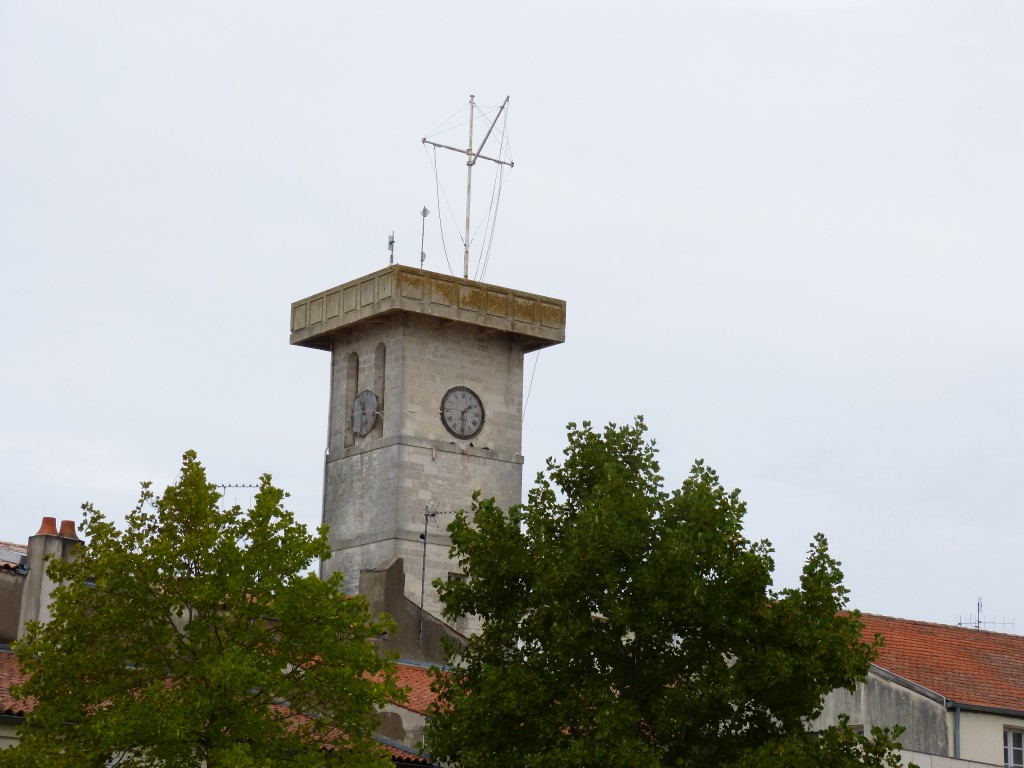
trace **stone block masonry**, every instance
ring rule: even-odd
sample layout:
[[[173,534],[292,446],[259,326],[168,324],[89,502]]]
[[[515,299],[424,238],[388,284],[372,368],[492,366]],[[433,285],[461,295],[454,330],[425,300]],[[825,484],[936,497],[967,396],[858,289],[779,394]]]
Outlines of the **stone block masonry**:
[[[427,585],[425,607],[436,616],[441,608],[431,582],[458,572],[458,566],[447,558],[450,542],[445,527],[456,510],[469,508],[474,490],[506,507],[522,501],[522,406],[524,353],[564,341],[565,304],[559,300],[398,266],[394,266],[292,304],[292,343],[331,351],[330,423],[325,472],[324,521],[329,527],[331,557],[322,567],[324,575],[341,570],[351,593],[358,589],[360,574],[400,557],[404,561],[406,596],[418,603],[423,552],[424,509],[438,512],[426,536]],[[484,426],[470,439],[458,439],[443,426],[439,407],[446,392],[455,386],[469,387],[483,402]],[[353,421],[353,403],[363,390],[373,391],[377,406],[371,429],[357,428]]]

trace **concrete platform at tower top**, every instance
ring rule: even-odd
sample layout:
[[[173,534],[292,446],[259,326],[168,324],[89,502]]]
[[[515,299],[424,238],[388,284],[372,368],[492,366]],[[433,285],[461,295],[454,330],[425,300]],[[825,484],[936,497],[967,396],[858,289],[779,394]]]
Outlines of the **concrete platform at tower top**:
[[[325,350],[330,349],[333,333],[378,316],[399,312],[409,312],[490,329],[522,337],[526,353],[565,342],[566,303],[562,300],[397,264],[294,302],[291,307],[290,344]]]

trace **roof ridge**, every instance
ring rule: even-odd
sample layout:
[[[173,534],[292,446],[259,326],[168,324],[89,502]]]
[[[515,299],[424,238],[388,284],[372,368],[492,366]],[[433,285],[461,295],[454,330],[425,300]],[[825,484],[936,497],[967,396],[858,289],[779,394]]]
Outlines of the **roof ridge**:
[[[999,635],[1024,640],[1024,633],[1004,632],[969,626],[965,626],[954,624],[947,624],[938,622],[916,619],[911,619],[880,614],[870,613],[858,611],[860,617],[863,618],[867,617],[892,621],[907,624],[929,626],[952,630],[962,630],[968,632],[973,632],[984,633],[990,635]]]

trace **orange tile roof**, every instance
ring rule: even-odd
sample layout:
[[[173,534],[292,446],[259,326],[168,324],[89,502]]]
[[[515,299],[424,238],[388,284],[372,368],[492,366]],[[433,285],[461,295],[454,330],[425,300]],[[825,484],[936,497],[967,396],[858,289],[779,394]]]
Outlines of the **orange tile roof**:
[[[409,764],[429,766],[432,765],[429,759],[395,745],[387,743],[379,742],[381,746],[391,754],[393,760],[397,759],[403,764]]]
[[[0,714],[7,715],[24,715],[26,708],[26,703],[11,696],[10,688],[13,685],[25,682],[25,676],[21,671],[13,652],[5,651],[0,651]],[[27,707],[31,710],[31,704]]]
[[[12,554],[23,556],[27,555],[27,546],[21,545],[10,542],[0,541],[0,550],[4,550]],[[19,571],[23,570],[21,562],[17,562],[7,559],[0,559],[0,570]]]
[[[436,695],[430,690],[431,678],[429,674],[429,669],[421,666],[410,665],[399,662],[396,667],[398,685],[409,689],[406,703],[400,706],[421,714],[426,714],[428,705],[436,700]]]
[[[861,614],[865,638],[872,638],[876,633],[884,636],[885,641],[875,665],[935,692],[956,703],[1024,712],[1024,636],[868,614]]]

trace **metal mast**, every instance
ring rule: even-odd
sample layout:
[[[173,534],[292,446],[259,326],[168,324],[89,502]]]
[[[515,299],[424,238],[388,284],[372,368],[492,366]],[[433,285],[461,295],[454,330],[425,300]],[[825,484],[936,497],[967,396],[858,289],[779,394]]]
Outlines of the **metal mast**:
[[[436,518],[439,513],[437,509],[439,502],[434,499],[430,499],[424,507],[424,527],[423,532],[420,537],[423,542],[423,555],[421,571],[421,596],[419,610],[419,625],[418,642],[422,644],[424,628],[424,615],[425,579],[427,552],[427,545],[428,523]]]
[[[469,107],[470,111],[468,145],[466,149],[461,149],[422,138],[423,143],[465,154],[467,158],[467,189],[464,252],[464,278],[468,280],[470,238],[472,171],[477,159],[489,160],[498,164],[514,167],[514,162],[486,156],[480,153],[487,141],[498,119],[509,102],[508,95],[495,116],[477,150],[473,150],[473,129],[475,106],[475,95],[470,95]]]

